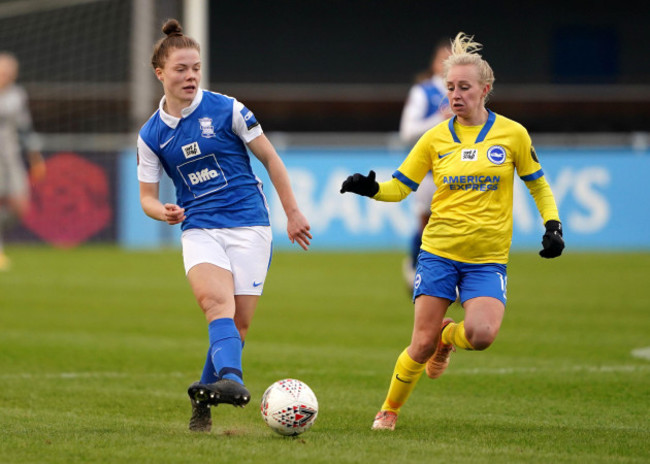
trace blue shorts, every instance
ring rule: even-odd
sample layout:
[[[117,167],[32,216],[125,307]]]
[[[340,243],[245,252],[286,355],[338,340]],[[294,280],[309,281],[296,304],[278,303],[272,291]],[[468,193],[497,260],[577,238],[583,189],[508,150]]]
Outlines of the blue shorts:
[[[420,295],[426,295],[444,298],[454,301],[457,297],[456,288],[458,288],[461,303],[476,297],[493,297],[506,304],[507,278],[507,265],[498,263],[476,264],[465,263],[437,256],[421,249],[418,259],[414,284],[413,301]]]

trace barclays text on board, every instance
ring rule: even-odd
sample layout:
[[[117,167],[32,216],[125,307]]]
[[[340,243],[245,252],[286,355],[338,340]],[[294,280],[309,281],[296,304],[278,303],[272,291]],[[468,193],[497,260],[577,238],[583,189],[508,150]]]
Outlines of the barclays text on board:
[[[572,249],[650,249],[650,190],[642,188],[646,172],[650,172],[650,154],[621,149],[595,151],[560,149],[547,150],[537,149],[548,181],[553,190],[563,222],[567,244]],[[292,180],[292,184],[301,209],[311,222],[314,250],[350,250],[405,249],[416,225],[411,197],[400,203],[384,203],[353,195],[340,195],[339,189],[342,182],[349,174],[374,169],[379,180],[388,180],[406,154],[382,149],[303,149],[289,149],[281,153]],[[157,224],[142,213],[137,205],[137,180],[134,172],[131,153],[125,153],[121,176],[125,187],[120,192],[132,198],[120,202],[120,239],[123,245],[130,247],[147,247],[158,246],[178,237],[178,231],[170,232],[165,224]],[[514,196],[513,249],[538,248],[543,227],[534,202],[522,181],[516,178]],[[253,169],[263,182],[271,213],[275,249],[295,248],[286,237],[286,222],[281,205],[261,164],[254,160]]]

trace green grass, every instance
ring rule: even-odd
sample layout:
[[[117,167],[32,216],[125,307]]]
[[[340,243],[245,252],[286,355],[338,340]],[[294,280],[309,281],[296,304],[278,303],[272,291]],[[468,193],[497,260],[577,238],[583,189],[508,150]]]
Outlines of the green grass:
[[[222,405],[213,411],[214,427],[210,435],[187,432],[189,409],[185,388],[199,376],[207,347],[207,329],[184,278],[179,250],[128,252],[117,248],[91,247],[63,250],[40,247],[10,247],[15,268],[0,275],[0,463],[277,463],[292,462],[335,463],[645,463],[650,461],[650,360],[632,357],[632,350],[650,346],[650,253],[609,254],[568,254],[557,260],[541,260],[534,252],[513,254],[509,268],[509,301],[503,326],[495,344],[484,353],[456,352],[447,373],[435,382],[423,377],[403,410],[395,433],[370,431],[371,420],[383,401],[396,357],[409,342],[413,309],[400,275],[400,253],[337,254],[311,253],[276,253],[244,352],[244,371],[254,400],[244,410]],[[312,430],[294,439],[273,434],[261,421],[258,404],[263,390],[274,381],[286,377],[298,378],[309,384],[318,396],[321,411]],[[453,306],[451,317],[462,318],[462,310]]]

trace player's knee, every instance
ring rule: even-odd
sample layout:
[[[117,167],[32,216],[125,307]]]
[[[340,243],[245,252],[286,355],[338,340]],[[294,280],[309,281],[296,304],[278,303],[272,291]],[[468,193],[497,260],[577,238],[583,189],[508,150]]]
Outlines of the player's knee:
[[[245,338],[250,327],[250,325],[249,321],[244,321],[240,319],[235,318],[235,323],[240,335],[242,342]]]
[[[204,293],[206,294],[201,294],[196,297],[198,303],[200,307],[206,315],[219,316],[228,315],[227,300],[224,298],[220,298],[219,296],[212,293]]]
[[[465,326],[466,336],[468,340],[474,349],[474,350],[481,351],[487,349],[494,341],[498,332],[498,328],[494,328],[489,326],[473,327],[469,327]]]
[[[437,345],[437,341],[430,338],[420,338],[412,340],[409,348],[409,352],[415,362],[425,362],[432,356],[436,349]]]

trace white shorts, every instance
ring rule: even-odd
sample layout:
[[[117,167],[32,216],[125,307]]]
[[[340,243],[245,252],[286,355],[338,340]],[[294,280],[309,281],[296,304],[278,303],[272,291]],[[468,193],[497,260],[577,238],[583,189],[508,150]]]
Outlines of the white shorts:
[[[272,251],[272,233],[270,225],[245,227],[210,229],[188,229],[183,232],[181,238],[183,257],[186,275],[193,266],[203,263],[208,263],[230,271],[233,275],[235,295],[261,295],[270,263]]]

